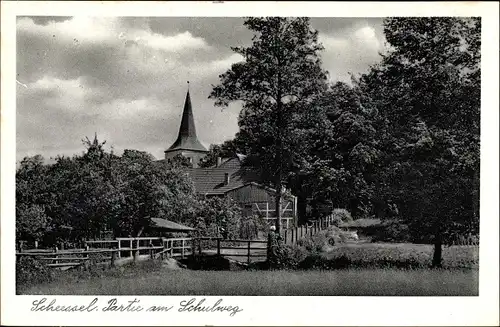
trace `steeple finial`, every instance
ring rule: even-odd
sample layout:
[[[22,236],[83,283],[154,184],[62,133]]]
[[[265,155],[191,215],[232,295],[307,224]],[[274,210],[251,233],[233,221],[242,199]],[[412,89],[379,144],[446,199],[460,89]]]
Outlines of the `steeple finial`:
[[[187,83],[188,93],[190,89],[190,83],[188,79]]]

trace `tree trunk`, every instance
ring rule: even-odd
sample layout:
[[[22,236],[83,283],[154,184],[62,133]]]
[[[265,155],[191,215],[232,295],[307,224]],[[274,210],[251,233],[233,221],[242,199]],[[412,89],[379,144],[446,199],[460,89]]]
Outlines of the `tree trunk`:
[[[281,179],[281,170],[278,174],[278,177],[276,185],[276,198],[275,196],[276,204],[276,233],[280,234],[281,228],[281,204],[282,194],[281,190],[282,186]]]
[[[299,225],[301,225],[305,223],[307,219],[307,200],[306,196],[300,194],[297,200],[297,207],[298,221]]]
[[[432,267],[435,268],[441,268],[442,266],[442,243],[441,236],[439,235],[435,238],[434,245],[434,250],[432,262]]]
[[[278,78],[277,85],[277,127],[278,133],[277,137],[276,162],[277,169],[275,186],[276,190],[276,232],[279,236],[281,229],[281,210],[282,188],[283,168],[282,170],[283,150],[283,139],[284,127],[281,97],[281,87],[280,89],[281,77],[279,70],[276,78]]]

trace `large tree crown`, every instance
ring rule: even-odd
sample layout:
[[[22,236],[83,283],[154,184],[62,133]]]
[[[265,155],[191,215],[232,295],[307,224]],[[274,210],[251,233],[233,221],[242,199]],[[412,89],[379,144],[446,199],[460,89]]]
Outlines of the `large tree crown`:
[[[245,22],[245,26],[255,32],[251,45],[247,47],[235,47],[231,49],[243,57],[243,61],[233,64],[230,70],[220,76],[221,83],[213,88],[210,98],[216,99],[216,106],[227,106],[230,102],[240,100],[246,102],[261,103],[269,101],[273,103],[295,101],[305,99],[321,90],[327,77],[327,73],[321,68],[321,59],[318,53],[323,50],[323,46],[318,40],[318,32],[311,28],[308,18],[264,17],[266,18],[248,18]]]

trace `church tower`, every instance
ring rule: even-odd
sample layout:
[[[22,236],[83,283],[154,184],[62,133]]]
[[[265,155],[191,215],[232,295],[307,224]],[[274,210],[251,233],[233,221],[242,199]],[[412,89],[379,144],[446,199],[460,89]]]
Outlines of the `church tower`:
[[[180,154],[188,159],[192,163],[194,168],[197,168],[200,160],[205,156],[208,151],[200,142],[197,137],[196,132],[190,96],[188,89],[185,101],[180,127],[176,141],[166,150],[164,151],[165,155],[165,159],[171,159]]]

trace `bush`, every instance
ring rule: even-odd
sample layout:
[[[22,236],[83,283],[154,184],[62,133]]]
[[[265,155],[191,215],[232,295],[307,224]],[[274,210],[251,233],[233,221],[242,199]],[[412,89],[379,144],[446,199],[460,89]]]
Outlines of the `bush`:
[[[341,224],[342,223],[354,221],[349,211],[345,209],[341,208],[337,208],[332,211],[333,220],[333,224],[337,226]]]
[[[372,242],[384,242],[405,243],[410,241],[410,237],[409,230],[407,225],[395,220],[391,220],[385,222],[380,226],[373,231],[372,236]]]
[[[240,231],[240,223],[242,218],[241,209],[236,202],[229,198],[222,198],[214,197],[204,200],[201,204],[200,209],[197,216],[200,217],[196,225],[201,236],[217,237],[221,237],[225,239],[234,239],[239,237]]]
[[[257,215],[253,215],[255,216],[250,216],[242,217],[240,221],[239,228],[239,238],[244,239],[254,239],[258,238],[259,232],[267,230],[266,225],[264,218]]]
[[[19,291],[21,289],[33,286],[33,285],[45,283],[52,281],[54,277],[53,271],[43,263],[31,257],[26,257],[22,256],[16,264],[16,289]]]
[[[322,264],[310,263],[309,260],[319,260],[320,254],[323,252],[329,252],[335,244],[341,242],[338,232],[342,232],[337,228],[333,227],[328,230],[322,231],[312,236],[307,236],[299,240],[296,245],[293,246],[285,245],[275,234],[271,234],[271,248],[268,256],[271,266],[277,269],[292,269],[303,268],[308,266],[323,267]]]
[[[332,226],[325,230],[321,231],[313,236],[308,235],[298,240],[297,245],[305,248],[308,252],[312,253],[329,252],[336,244],[343,243],[350,237],[351,234],[352,233],[340,230],[337,226]]]

